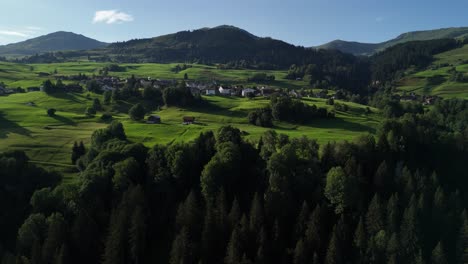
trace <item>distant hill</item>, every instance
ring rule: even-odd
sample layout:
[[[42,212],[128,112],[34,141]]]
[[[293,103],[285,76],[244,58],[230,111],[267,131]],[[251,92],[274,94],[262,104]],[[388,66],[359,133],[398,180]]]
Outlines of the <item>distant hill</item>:
[[[293,64],[298,64],[318,58],[320,53],[331,53],[329,52],[320,52],[297,46],[278,40],[267,37],[258,37],[244,30],[231,26],[223,26],[211,28],[206,28],[190,31],[183,31],[153,38],[132,40],[124,42],[120,42],[111,44],[102,50],[96,51],[96,55],[101,55],[105,54],[109,57],[116,58],[120,61],[133,62],[180,62],[221,63],[246,61],[246,63],[255,65],[266,64],[288,67]]]
[[[468,27],[460,27],[456,28],[447,28],[432,30],[418,31],[410,32],[402,34],[395,38],[391,40],[385,42],[372,44],[370,43],[365,43],[337,40],[327,43],[315,48],[322,49],[334,49],[339,50],[343,52],[350,53],[356,55],[369,55],[400,43],[403,43],[411,41],[418,41],[438,39],[449,38],[464,38],[468,36]]]
[[[0,56],[11,56],[32,55],[40,53],[59,51],[82,50],[87,50],[105,47],[108,44],[87,37],[79,34],[68,32],[59,31],[57,32],[35,38],[20,42],[6,45],[0,46]]]

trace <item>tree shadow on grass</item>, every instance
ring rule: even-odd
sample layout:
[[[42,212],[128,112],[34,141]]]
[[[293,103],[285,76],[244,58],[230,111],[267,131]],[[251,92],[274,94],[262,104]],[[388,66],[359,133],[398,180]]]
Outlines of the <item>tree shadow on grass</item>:
[[[343,129],[348,131],[357,132],[370,133],[374,134],[376,133],[376,129],[374,128],[360,123],[347,121],[341,118],[334,118],[332,119],[318,119],[313,121],[306,124],[305,125],[307,126],[320,128],[325,129],[336,129],[338,128]]]
[[[326,129],[341,129],[352,132],[358,132],[376,134],[376,129],[372,127],[368,126],[355,122],[350,122],[340,118],[327,119],[323,118],[318,118],[307,123],[297,124],[291,124],[291,126],[283,125],[275,125],[271,128],[280,131],[292,131],[297,130],[298,126],[303,126],[311,128]]]
[[[23,127],[18,125],[18,124],[9,120],[5,118],[0,113],[0,139],[6,138],[9,133],[13,133],[29,137],[31,137],[31,131]]]
[[[86,98],[83,95],[84,100],[79,100],[73,93],[69,93],[59,92],[60,93],[55,93],[47,94],[50,96],[55,98],[60,99],[71,101],[76,103],[80,103],[80,104],[84,103],[84,102]]]
[[[202,101],[199,105],[187,108],[188,111],[196,112],[204,114],[217,115],[217,116],[232,117],[240,118],[244,117],[247,118],[248,113],[242,111],[236,110],[232,110],[224,108],[210,102],[206,101]]]
[[[66,125],[72,126],[76,126],[77,124],[76,122],[69,118],[62,116],[58,115],[55,115],[51,117],[58,121]]]

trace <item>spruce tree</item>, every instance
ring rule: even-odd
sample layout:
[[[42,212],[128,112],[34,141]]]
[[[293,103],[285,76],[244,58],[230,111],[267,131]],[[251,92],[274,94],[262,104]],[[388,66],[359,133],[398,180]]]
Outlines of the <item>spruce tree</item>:
[[[56,252],[59,251],[65,239],[66,235],[66,225],[65,221],[63,217],[60,213],[54,213],[47,219],[48,225],[47,237],[44,242],[42,250],[42,255],[44,262],[49,263],[53,261]]]
[[[305,248],[304,243],[302,239],[300,239],[296,244],[294,251],[294,255],[293,262],[295,264],[306,264],[307,262],[307,253]]]
[[[401,236],[402,248],[406,258],[408,260],[412,259],[416,255],[419,243],[419,232],[417,218],[418,213],[414,195],[410,201],[410,203],[404,212],[401,224]]]
[[[356,230],[354,234],[354,245],[357,250],[358,256],[362,263],[364,259],[367,246],[367,237],[363,219],[364,218],[360,217]]]
[[[126,263],[126,249],[127,221],[127,210],[124,205],[119,208],[114,210],[112,214],[107,237],[105,243],[105,248],[103,258],[103,264],[122,264]]]
[[[323,247],[322,242],[322,238],[321,233],[322,235],[321,216],[321,210],[320,205],[317,205],[313,211],[310,216],[307,224],[307,228],[305,234],[305,241],[307,250],[310,252],[316,251],[317,252],[322,252]]]
[[[297,218],[294,233],[294,238],[295,240],[299,240],[300,238],[304,237],[306,229],[307,229],[307,224],[310,214],[310,210],[308,205],[306,201],[304,201],[302,205],[301,210]]]
[[[444,250],[440,241],[433,250],[431,256],[431,264],[446,264],[448,263],[445,256]]]
[[[400,216],[399,213],[399,200],[398,193],[394,193],[390,198],[387,205],[386,212],[386,231],[390,233],[396,232],[398,231],[399,221]]]
[[[241,214],[239,204],[237,199],[235,198],[232,204],[232,206],[228,216],[229,223],[231,232],[239,222],[241,217]]]
[[[242,245],[240,232],[238,227],[235,227],[232,233],[227,247],[225,260],[224,260],[226,264],[237,264],[241,261],[242,255]]]
[[[147,227],[143,208],[141,206],[137,206],[135,209],[131,218],[129,231],[130,253],[131,258],[132,256],[133,263],[138,264],[144,262],[145,251],[146,245],[146,239]]]
[[[192,255],[191,244],[189,240],[187,229],[183,227],[175,238],[172,244],[172,248],[170,254],[170,259],[169,263],[172,264],[189,263],[193,263]]]
[[[374,235],[379,231],[384,229],[384,220],[381,200],[378,194],[375,194],[368,208],[368,210],[366,216],[366,225],[368,234],[373,236]]]
[[[342,263],[342,257],[339,243],[340,243],[339,239],[336,232],[336,225],[333,229],[327,251],[325,260],[325,264],[338,264]]]
[[[264,214],[263,203],[263,199],[261,199],[258,193],[256,193],[253,198],[250,210],[250,216],[249,223],[250,231],[253,232],[258,232],[260,229],[264,224],[264,219],[263,212]]]

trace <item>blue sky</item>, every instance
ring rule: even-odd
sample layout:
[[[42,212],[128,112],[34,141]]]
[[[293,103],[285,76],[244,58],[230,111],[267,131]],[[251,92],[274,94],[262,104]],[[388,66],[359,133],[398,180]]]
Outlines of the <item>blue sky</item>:
[[[121,41],[137,38],[152,37],[184,30],[215,26],[225,24],[237,26],[259,36],[268,36],[286,41],[298,45],[309,46],[318,45],[336,39],[352,40],[363,42],[379,42],[387,40],[407,31],[464,26],[468,26],[468,0],[439,1],[431,0],[389,0],[383,1],[361,0],[214,0],[174,0],[170,1],[156,0],[83,0],[76,1],[66,0],[1,0],[0,33],[0,45],[19,41],[60,30],[76,32],[106,42]]]

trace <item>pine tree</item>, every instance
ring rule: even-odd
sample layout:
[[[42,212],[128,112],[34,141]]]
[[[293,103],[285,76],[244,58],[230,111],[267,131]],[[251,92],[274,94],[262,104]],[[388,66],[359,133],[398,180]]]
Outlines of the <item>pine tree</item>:
[[[170,264],[191,263],[193,263],[191,245],[190,241],[189,241],[187,229],[183,227],[175,238],[173,242],[171,251],[170,256]]]
[[[339,244],[340,242],[337,236],[336,231],[336,226],[335,226],[331,235],[331,238],[328,247],[325,260],[325,264],[338,264],[342,263],[342,257]]]
[[[264,217],[263,215],[264,211],[263,206],[263,202],[258,193],[256,193],[252,201],[250,212],[250,218],[249,223],[250,231],[253,232],[257,232],[264,224]]]
[[[400,216],[399,213],[399,200],[398,193],[394,193],[390,198],[387,205],[386,212],[386,231],[390,233],[396,232],[398,231],[399,221]]]
[[[130,254],[134,263],[137,264],[142,263],[144,258],[145,253],[146,241],[146,235],[147,229],[144,212],[143,208],[141,206],[137,206],[131,218],[131,225],[129,230]]]
[[[468,263],[468,218],[466,210],[463,210],[463,211],[460,218],[460,226],[458,230],[458,234],[456,246],[456,255],[457,263]]]
[[[401,239],[403,252],[404,252],[407,259],[412,259],[416,255],[419,242],[419,233],[417,221],[417,214],[418,214],[414,195],[410,201],[410,203],[404,212],[403,216],[400,231],[401,229]]]
[[[201,231],[202,223],[201,207],[199,204],[197,196],[194,191],[191,191],[183,203],[180,204],[178,210],[176,218],[176,223],[179,228],[186,227],[189,237],[193,239],[199,237]]]
[[[366,248],[367,237],[363,219],[361,216],[354,235],[354,245],[358,250],[359,258],[361,259],[361,263],[364,260]]]
[[[310,216],[307,224],[307,228],[305,234],[305,241],[307,250],[310,252],[316,251],[317,252],[322,252],[322,237],[321,214],[321,210],[320,205],[317,205],[313,211]]]
[[[228,217],[230,228],[230,230],[233,230],[239,221],[240,221],[241,215],[239,204],[236,198],[235,198],[232,204],[231,210],[230,211]]]
[[[204,218],[204,224],[202,234],[202,259],[203,263],[215,263],[216,251],[219,242],[217,239],[216,220],[214,215],[214,211],[211,206],[208,206],[206,210],[206,214]]]
[[[446,259],[445,255],[441,242],[439,242],[436,246],[432,252],[431,257],[431,263],[434,264],[446,264],[448,263]]]
[[[53,213],[47,220],[49,227],[48,226],[47,236],[44,242],[42,250],[42,255],[44,262],[48,263],[52,262],[55,255],[56,251],[59,251],[64,241],[66,234],[66,230],[65,221],[63,217],[60,213]]]
[[[397,257],[399,253],[400,249],[399,243],[399,239],[396,233],[393,233],[390,238],[387,244],[386,250],[387,260],[388,263],[393,262],[397,263],[398,257]]]
[[[78,151],[79,153],[78,147],[79,149],[77,142],[75,141],[73,145],[72,150],[71,160],[72,164],[76,164],[77,159],[78,161],[79,156]]]
[[[103,264],[121,264],[126,263],[126,250],[125,246],[126,242],[127,226],[127,211],[124,205],[119,208],[114,210],[111,217],[111,221],[109,227],[109,231],[105,243],[105,247],[103,259]]]
[[[67,244],[63,244],[60,248],[60,249],[54,259],[54,264],[67,264],[71,262],[70,259],[68,247],[65,245]]]
[[[296,264],[306,264],[307,262],[307,254],[305,249],[303,240],[301,238],[296,244],[294,251],[294,259],[293,263]]]
[[[375,194],[369,206],[366,216],[366,223],[367,231],[369,235],[374,235],[379,231],[384,229],[384,223],[382,206],[380,198],[378,194]]]
[[[313,259],[312,264],[319,264],[319,258],[317,253],[315,251],[313,254]]]
[[[242,253],[242,245],[240,233],[239,228],[235,227],[231,235],[231,237],[228,244],[226,253],[225,262],[227,264],[237,264],[241,261]]]
[[[308,205],[306,201],[304,201],[300,212],[297,218],[294,233],[294,240],[298,240],[304,236],[307,228],[307,225],[308,219],[310,215],[310,210]]]
[[[374,176],[374,185],[377,191],[381,193],[383,193],[387,191],[392,189],[393,184],[391,180],[391,175],[389,172],[388,167],[386,161],[383,161],[379,166]]]
[[[415,264],[425,264],[426,262],[423,257],[422,251],[420,248],[417,253],[414,257],[414,261],[411,261]]]

